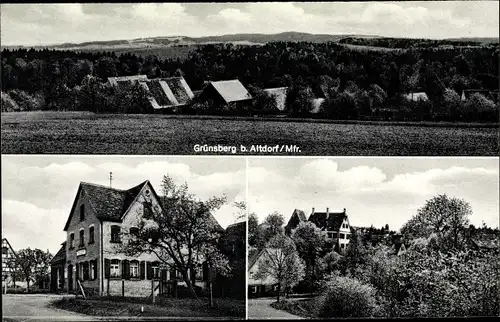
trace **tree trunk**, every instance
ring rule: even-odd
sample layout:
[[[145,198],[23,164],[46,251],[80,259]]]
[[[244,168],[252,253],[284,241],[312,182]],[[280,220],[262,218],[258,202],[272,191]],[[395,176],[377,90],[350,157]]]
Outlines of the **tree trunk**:
[[[29,287],[30,283],[29,282],[29,278],[26,279],[27,285],[27,292],[31,291],[30,290]]]
[[[281,301],[280,300],[281,287],[281,283],[278,283],[278,287],[277,298],[277,302]]]
[[[187,271],[183,271],[182,275],[185,283],[189,290],[196,300],[198,300],[198,297],[196,293],[190,278],[187,273]]]

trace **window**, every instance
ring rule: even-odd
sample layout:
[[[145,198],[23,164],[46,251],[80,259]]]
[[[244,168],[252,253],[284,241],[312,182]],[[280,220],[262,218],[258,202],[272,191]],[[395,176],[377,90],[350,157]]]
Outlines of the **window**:
[[[8,253],[8,248],[4,246],[3,248],[2,246],[2,255],[7,255]]]
[[[139,229],[136,227],[131,227],[129,231],[130,234],[132,238],[134,238],[138,236],[139,234]]]
[[[83,247],[84,245],[84,231],[82,228],[79,233],[80,233],[79,242],[79,247]]]
[[[83,221],[85,218],[85,207],[83,203],[81,206],[80,204],[80,221]]]
[[[159,263],[157,262],[153,262],[152,264],[153,274],[153,278],[155,279],[159,278],[159,270],[160,272]]]
[[[90,280],[94,280],[96,278],[95,273],[95,264],[93,260],[89,262],[90,268],[89,267],[90,271]]]
[[[143,214],[144,218],[151,218],[152,216],[152,203],[150,202],[143,202]]]
[[[328,232],[327,234],[328,238],[333,238],[333,233],[332,232]]]
[[[89,242],[87,243],[92,244],[94,243],[94,226],[90,226],[92,227],[89,227]]]
[[[344,250],[345,244],[341,243],[343,244],[340,244],[342,250],[343,248]]]
[[[345,239],[345,234],[343,233],[341,233],[340,236],[341,239]]]
[[[130,277],[133,278],[139,278],[139,263],[136,261],[131,261],[130,264]]]
[[[71,233],[70,236],[70,244],[69,249],[73,249],[74,247],[74,240],[75,238],[74,233]]]
[[[119,260],[115,259],[112,259],[110,265],[110,276],[113,277],[120,277],[120,269]]]
[[[120,230],[121,230],[119,226],[113,225],[115,226],[111,226],[111,242],[114,243],[119,243],[121,242],[120,235]]]

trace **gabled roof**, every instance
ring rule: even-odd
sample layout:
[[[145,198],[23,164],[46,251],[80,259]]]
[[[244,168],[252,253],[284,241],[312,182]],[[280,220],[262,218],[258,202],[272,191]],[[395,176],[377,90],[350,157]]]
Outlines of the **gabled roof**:
[[[276,102],[276,106],[278,110],[283,111],[285,108],[287,93],[288,88],[286,87],[280,87],[278,88],[270,88],[264,89],[262,90],[269,94],[267,95],[275,95]]]
[[[170,77],[160,79],[165,82],[168,86],[173,94],[177,102],[177,105],[184,105],[188,104],[190,100],[194,97],[194,94],[183,77]]]
[[[61,247],[54,257],[52,258],[51,263],[52,265],[60,263],[65,263],[66,259],[66,241],[61,244],[62,245]]]
[[[9,242],[6,238],[3,238],[2,241],[2,247],[8,247],[13,255],[16,257],[17,257],[17,253],[14,250]]]
[[[339,230],[344,219],[347,218],[345,211],[344,212],[336,213],[329,212],[328,214],[325,212],[315,212],[311,214],[308,220],[312,222],[319,228],[323,230]]]
[[[210,82],[211,86],[215,89],[224,100],[227,103],[246,100],[252,99],[251,95],[239,80],[235,79],[236,80],[214,81]]]
[[[244,222],[240,222],[232,224],[228,226],[227,227],[225,231],[226,233],[226,235],[230,235],[241,236],[245,237],[247,230],[246,221],[242,221]]]
[[[127,190],[122,190],[85,182],[81,182],[79,187],[69,216],[63,231],[67,231],[71,219],[71,215],[74,212],[79,194],[83,191],[88,199],[95,212],[97,218],[102,221],[113,221],[117,222],[121,221],[122,217],[136,198],[143,186],[150,182],[147,180],[137,186]]]
[[[148,80],[147,75],[134,75],[132,76],[128,76],[112,77],[108,77],[108,81],[111,85],[116,86],[120,85],[119,84],[119,82],[124,82],[130,84],[131,84],[136,81],[144,80]]]

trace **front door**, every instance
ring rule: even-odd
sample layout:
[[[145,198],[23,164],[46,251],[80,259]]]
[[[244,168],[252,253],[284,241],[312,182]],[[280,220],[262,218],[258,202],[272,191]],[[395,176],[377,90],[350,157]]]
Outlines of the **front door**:
[[[68,292],[72,292],[73,290],[73,265],[69,265],[67,269],[68,277]]]

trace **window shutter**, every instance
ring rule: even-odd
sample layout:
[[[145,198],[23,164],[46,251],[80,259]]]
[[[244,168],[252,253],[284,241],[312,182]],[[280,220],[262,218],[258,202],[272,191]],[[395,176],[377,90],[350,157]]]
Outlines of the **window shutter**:
[[[147,279],[151,280],[153,277],[153,272],[152,263],[148,261],[147,263],[146,261],[147,271]]]
[[[104,261],[105,267],[105,278],[109,278],[110,276],[110,261],[109,259],[105,259]]]
[[[125,279],[130,279],[130,267],[129,262],[128,260],[124,260],[122,263],[122,269],[123,267],[122,276]]]
[[[140,275],[140,279],[143,280],[145,279],[145,262],[143,261],[141,261],[139,265]]]
[[[94,279],[97,279],[98,273],[98,262],[97,260],[93,260],[94,264],[94,268],[93,266],[94,272]]]

